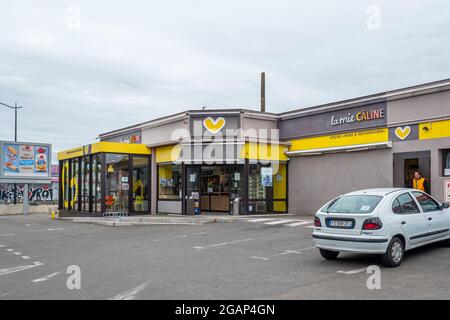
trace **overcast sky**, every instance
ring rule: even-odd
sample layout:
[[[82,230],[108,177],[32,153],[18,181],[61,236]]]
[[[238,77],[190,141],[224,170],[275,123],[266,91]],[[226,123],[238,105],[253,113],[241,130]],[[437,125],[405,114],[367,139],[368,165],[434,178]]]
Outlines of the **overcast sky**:
[[[80,0],[28,1],[0,0],[0,101],[11,105],[16,101],[25,108],[19,111],[19,139],[23,141],[54,143],[54,151],[90,143],[101,133],[184,110],[198,108],[259,108],[259,78],[261,70],[266,72],[267,109],[271,112],[280,112],[441,79],[450,78],[450,4],[448,0],[368,1],[364,0],[320,1],[209,0],[119,1]],[[14,124],[13,111],[0,106],[0,140],[13,140]]]

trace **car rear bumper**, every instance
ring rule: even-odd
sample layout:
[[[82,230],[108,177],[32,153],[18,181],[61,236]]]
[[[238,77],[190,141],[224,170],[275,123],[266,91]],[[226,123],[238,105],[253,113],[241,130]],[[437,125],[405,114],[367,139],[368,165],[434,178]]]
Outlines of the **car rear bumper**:
[[[316,247],[323,249],[337,251],[343,251],[363,253],[380,254],[385,253],[387,249],[389,243],[389,239],[385,237],[379,236],[360,236],[350,235],[332,234],[315,231],[313,234],[313,238]]]

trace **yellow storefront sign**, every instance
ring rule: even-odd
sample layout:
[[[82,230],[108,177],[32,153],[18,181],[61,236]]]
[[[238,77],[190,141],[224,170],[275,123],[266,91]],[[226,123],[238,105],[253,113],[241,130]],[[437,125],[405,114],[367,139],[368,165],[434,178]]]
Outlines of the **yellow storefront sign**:
[[[387,128],[381,128],[379,129],[374,129],[354,132],[342,133],[331,135],[300,139],[291,141],[291,146],[289,151],[302,151],[349,146],[370,144],[375,143],[387,142],[389,139],[389,132]]]
[[[450,137],[450,120],[443,120],[445,121],[428,122],[419,124],[419,139],[422,140],[442,138]]]
[[[253,142],[246,142],[244,146],[242,147],[240,157],[242,159],[258,160],[267,161],[287,161],[288,159],[285,153],[288,149],[287,145],[273,144]]]
[[[156,157],[156,162],[159,163],[170,162],[174,162],[178,159],[180,155],[181,147],[178,143],[177,145],[172,145],[159,147],[155,149]]]
[[[120,153],[127,154],[150,155],[151,151],[147,146],[143,144],[133,144],[114,142],[98,142],[93,144],[92,144],[71,149],[64,151],[58,153],[58,160],[65,160],[80,157],[91,154],[102,153]]]

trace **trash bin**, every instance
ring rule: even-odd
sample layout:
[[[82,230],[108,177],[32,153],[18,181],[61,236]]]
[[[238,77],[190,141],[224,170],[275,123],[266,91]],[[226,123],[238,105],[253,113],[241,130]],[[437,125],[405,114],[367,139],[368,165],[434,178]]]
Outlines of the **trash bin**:
[[[189,199],[186,199],[186,214],[189,215],[194,215],[195,213],[195,200],[191,198],[187,198]]]
[[[231,201],[232,207],[232,215],[239,215],[240,213],[240,198],[236,197],[238,198],[236,198]]]

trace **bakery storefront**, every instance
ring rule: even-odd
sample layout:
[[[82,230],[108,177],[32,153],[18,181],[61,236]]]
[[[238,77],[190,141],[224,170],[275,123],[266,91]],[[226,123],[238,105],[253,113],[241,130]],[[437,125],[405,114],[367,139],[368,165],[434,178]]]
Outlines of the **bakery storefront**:
[[[100,142],[90,145],[63,151],[58,154],[60,165],[60,211],[67,215],[107,215],[159,213],[164,214],[219,214],[228,213],[239,214],[284,213],[288,212],[288,159],[286,155],[289,146],[278,141],[276,115],[240,110],[190,111],[100,135]]]
[[[156,211],[160,213],[194,214],[196,206],[201,214],[218,213],[232,213],[238,210],[239,214],[284,213],[288,211],[287,198],[287,165],[288,159],[285,154],[287,146],[274,139],[259,140],[257,134],[249,134],[242,130],[251,116],[242,111],[218,113],[192,112],[186,115],[188,125],[182,133],[182,137],[176,137],[180,143],[154,147],[156,176]],[[267,123],[271,123],[273,128],[276,128],[276,119],[267,120],[263,115],[258,115],[264,119],[251,119],[260,123],[262,131],[267,129]],[[151,131],[155,128],[143,129],[144,138],[147,130]]]
[[[125,212],[131,214],[190,214],[231,213],[248,214],[271,213],[313,214],[328,200],[345,193],[366,188],[389,187],[411,187],[414,171],[419,170],[427,181],[426,191],[442,202],[450,202],[450,79],[368,96],[276,114],[243,109],[191,110],[101,134],[98,143],[58,153],[60,168],[60,209],[66,212],[82,214],[101,214]]]
[[[105,215],[109,213],[120,214],[149,214],[151,194],[150,172],[151,150],[141,144],[131,144],[112,142],[99,142],[92,144],[72,149],[58,153],[58,158],[60,165],[59,194],[59,210],[66,215]]]
[[[415,170],[419,170],[427,181],[426,190],[440,202],[450,202],[450,81],[442,81],[360,98],[280,114],[280,140],[291,143],[288,151],[290,176],[289,195],[290,200],[289,212],[299,214],[311,214],[317,211],[324,203],[344,193],[367,188],[388,187],[411,188]]]

